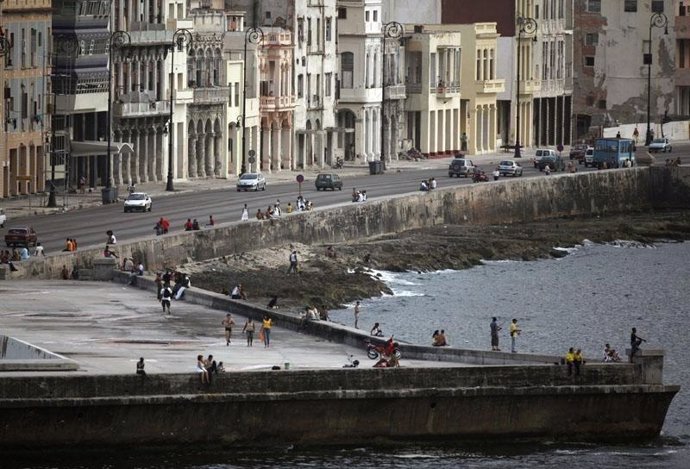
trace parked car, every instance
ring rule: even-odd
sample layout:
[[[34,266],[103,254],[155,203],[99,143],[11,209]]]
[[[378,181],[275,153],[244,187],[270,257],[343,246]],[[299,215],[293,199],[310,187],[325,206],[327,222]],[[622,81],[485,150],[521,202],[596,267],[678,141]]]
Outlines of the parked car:
[[[472,161],[466,158],[456,156],[452,161],[449,166],[448,171],[449,177],[457,176],[458,177],[463,176],[466,178],[469,176],[474,174],[476,169]]]
[[[534,167],[539,169],[542,158],[547,157],[552,157],[554,158],[558,156],[558,155],[555,150],[549,149],[537,149],[535,152],[534,163]]]
[[[648,148],[649,152],[672,152],[672,146],[667,138],[656,138],[649,144]]]
[[[134,192],[129,194],[127,198],[124,202],[124,211],[125,213],[133,211],[140,211],[144,212],[152,210],[152,200],[147,193],[139,192]]]
[[[584,159],[583,159],[582,163],[584,163],[585,167],[589,167],[594,165],[593,156],[594,148],[592,147],[588,147],[585,153]]]
[[[537,166],[540,171],[543,171],[547,165],[550,167],[551,171],[565,171],[565,163],[559,154],[553,153],[553,154],[542,156]]]
[[[14,227],[9,229],[5,235],[5,242],[8,247],[24,246],[25,247],[36,246],[37,240],[37,233],[30,227],[22,226],[24,227]]]
[[[4,209],[0,209],[0,227],[3,228],[4,228],[7,220],[6,215]]]
[[[507,176],[509,175],[514,177],[518,176],[522,176],[523,172],[523,168],[516,162],[511,160],[504,160],[499,163],[499,176]]]
[[[579,163],[584,160],[586,150],[590,147],[586,144],[575,144],[571,149],[569,155],[570,160],[576,159]]]
[[[343,183],[338,174],[330,173],[322,173],[317,175],[315,182],[315,186],[317,190],[324,190],[328,189],[335,190],[335,189],[342,190]]]
[[[239,178],[236,186],[238,191],[246,191],[251,190],[255,191],[262,190],[262,191],[266,189],[266,180],[263,174],[259,173],[244,173]]]

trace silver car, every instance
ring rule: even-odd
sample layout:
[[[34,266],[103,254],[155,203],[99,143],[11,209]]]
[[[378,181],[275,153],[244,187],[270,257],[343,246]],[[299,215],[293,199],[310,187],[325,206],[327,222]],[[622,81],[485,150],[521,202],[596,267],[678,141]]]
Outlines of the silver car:
[[[251,190],[256,191],[260,190],[264,191],[266,188],[266,180],[262,173],[243,173],[238,180],[236,187],[238,192]]]
[[[125,213],[133,211],[152,211],[152,201],[149,195],[145,193],[139,192],[130,193],[124,203],[124,211]]]
[[[518,176],[522,176],[523,172],[523,169],[517,162],[509,160],[504,160],[499,163],[499,172],[500,176],[507,176],[509,175],[514,177]]]

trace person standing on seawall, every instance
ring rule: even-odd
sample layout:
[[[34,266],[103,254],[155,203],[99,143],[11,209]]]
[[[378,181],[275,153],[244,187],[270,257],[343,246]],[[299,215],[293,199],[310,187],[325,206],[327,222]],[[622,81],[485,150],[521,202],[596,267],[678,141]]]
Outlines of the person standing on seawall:
[[[634,355],[640,350],[640,346],[642,342],[645,342],[645,340],[637,335],[637,331],[634,326],[631,331],[630,342],[631,347],[630,356],[630,361],[632,364]]]
[[[263,335],[263,339],[265,347],[268,348],[270,345],[270,334],[272,327],[272,320],[269,315],[264,315],[262,322]]]
[[[499,337],[498,332],[502,329],[497,322],[497,318],[493,316],[490,326],[491,343],[492,351],[500,351],[499,344]]]
[[[516,346],[516,340],[519,335],[520,335],[521,331],[521,330],[518,325],[517,320],[517,319],[513,318],[510,326],[511,348],[511,353],[517,353]]]
[[[354,308],[354,319],[355,319],[354,323],[354,327],[358,330],[358,322],[361,310],[360,305],[360,301],[356,301]]]

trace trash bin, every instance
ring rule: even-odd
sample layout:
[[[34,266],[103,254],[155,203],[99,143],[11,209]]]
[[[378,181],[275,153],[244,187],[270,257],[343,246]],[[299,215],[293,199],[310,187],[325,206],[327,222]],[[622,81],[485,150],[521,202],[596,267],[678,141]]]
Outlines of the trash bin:
[[[111,187],[107,188],[102,188],[102,202],[105,206],[105,204],[110,204],[116,202],[118,194],[117,188],[115,187]]]
[[[373,161],[369,162],[369,165],[370,175],[375,175],[382,174],[383,172],[382,164],[380,160],[375,160],[377,161]]]

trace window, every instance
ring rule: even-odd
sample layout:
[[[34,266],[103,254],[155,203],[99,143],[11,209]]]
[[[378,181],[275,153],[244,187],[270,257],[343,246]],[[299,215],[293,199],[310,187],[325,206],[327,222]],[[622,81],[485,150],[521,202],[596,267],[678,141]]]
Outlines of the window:
[[[601,11],[601,0],[587,0],[586,11],[589,12],[596,13],[600,13]]]
[[[332,18],[328,17],[327,19],[326,17],[325,32],[325,40],[327,41],[331,41],[332,29]]]
[[[307,21],[307,45],[311,45],[312,41],[312,33],[311,22],[311,18],[308,18]]]
[[[271,18],[271,11],[266,11],[265,14],[265,18],[268,20],[272,19]]]
[[[298,97],[301,98],[303,97],[303,75],[301,74],[298,75],[297,89],[298,93]]]
[[[344,52],[341,56],[341,62],[342,88],[347,88],[349,89],[353,88],[354,60],[354,54],[351,52]]]
[[[341,7],[339,7],[337,12],[338,14],[338,19],[347,19],[347,8]]]
[[[637,0],[625,0],[624,5],[624,12],[637,12]]]
[[[324,88],[325,96],[329,97],[332,93],[332,73],[326,73],[324,79]]]
[[[594,67],[595,59],[594,61],[594,56],[586,56],[585,59],[585,66],[588,67]]]
[[[481,66],[481,50],[477,49],[476,52],[476,71],[475,78],[478,82],[482,79],[481,74],[482,67]]]
[[[373,21],[376,22],[378,21],[378,12],[377,10],[373,10]]]
[[[651,10],[655,13],[663,13],[664,11],[664,1],[662,0],[652,0]]]
[[[594,46],[598,45],[598,33],[587,33],[585,36],[585,44],[589,46]]]
[[[365,13],[365,22],[369,22],[370,20],[370,12],[368,9]]]
[[[304,18],[298,18],[298,32],[297,34],[298,38],[298,42],[300,43],[304,41]]]
[[[607,107],[607,101],[605,100],[599,100],[597,104],[599,105],[597,107],[600,109],[606,109]]]
[[[593,106],[594,102],[594,97],[591,96],[587,96],[586,99],[586,104],[589,106]]]

